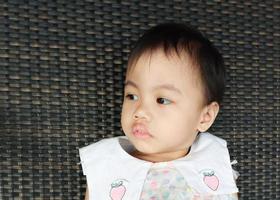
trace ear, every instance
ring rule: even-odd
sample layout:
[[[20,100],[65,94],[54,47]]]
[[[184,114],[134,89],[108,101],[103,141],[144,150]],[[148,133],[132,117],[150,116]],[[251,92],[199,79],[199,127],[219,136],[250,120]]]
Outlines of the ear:
[[[198,125],[198,131],[200,132],[204,132],[208,130],[211,126],[215,120],[216,117],[219,111],[219,104],[216,102],[212,102],[206,106],[205,107],[202,112],[200,119],[200,121]]]

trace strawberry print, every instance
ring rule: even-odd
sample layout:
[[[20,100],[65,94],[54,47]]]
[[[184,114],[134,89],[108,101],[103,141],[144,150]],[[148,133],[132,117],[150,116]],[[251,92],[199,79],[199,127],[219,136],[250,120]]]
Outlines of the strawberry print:
[[[111,187],[110,194],[111,200],[122,200],[124,196],[126,191],[126,187],[123,185],[123,181],[117,181],[113,183],[112,182]]]
[[[215,174],[213,170],[212,170],[208,172],[203,172],[204,177],[203,178],[204,183],[212,190],[215,191],[218,189],[219,184],[219,180],[217,176],[215,176]]]

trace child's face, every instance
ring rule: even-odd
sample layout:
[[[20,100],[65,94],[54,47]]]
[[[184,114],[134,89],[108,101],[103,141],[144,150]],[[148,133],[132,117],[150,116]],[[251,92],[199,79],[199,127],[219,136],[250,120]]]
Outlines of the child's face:
[[[122,111],[121,121],[123,130],[125,134],[136,148],[138,157],[143,158],[147,160],[156,162],[176,159],[185,155],[192,144],[199,130],[199,125],[202,119],[202,113],[206,105],[202,86],[199,77],[198,72],[187,57],[179,58],[175,53],[168,58],[161,49],[149,54],[143,54],[139,59],[134,67],[128,72],[126,77],[125,94]]]

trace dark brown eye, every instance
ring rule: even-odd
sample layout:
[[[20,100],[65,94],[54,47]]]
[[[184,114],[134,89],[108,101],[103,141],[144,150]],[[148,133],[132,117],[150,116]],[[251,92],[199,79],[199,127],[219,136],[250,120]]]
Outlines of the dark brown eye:
[[[131,94],[127,94],[126,97],[127,99],[135,101],[136,100],[138,100],[138,97],[135,95]]]
[[[165,98],[157,98],[157,100],[156,100],[158,104],[160,104],[167,105],[171,103],[171,101]]]

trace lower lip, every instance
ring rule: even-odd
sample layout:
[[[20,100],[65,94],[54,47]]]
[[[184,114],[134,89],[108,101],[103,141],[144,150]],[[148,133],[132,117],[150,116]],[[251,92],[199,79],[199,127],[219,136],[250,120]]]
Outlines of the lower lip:
[[[151,135],[147,133],[142,132],[134,131],[133,134],[135,137],[142,139],[146,139],[151,137]]]
[[[133,129],[133,134],[136,138],[145,139],[149,138],[152,136],[145,130],[142,129],[144,128],[137,128],[137,127]]]

